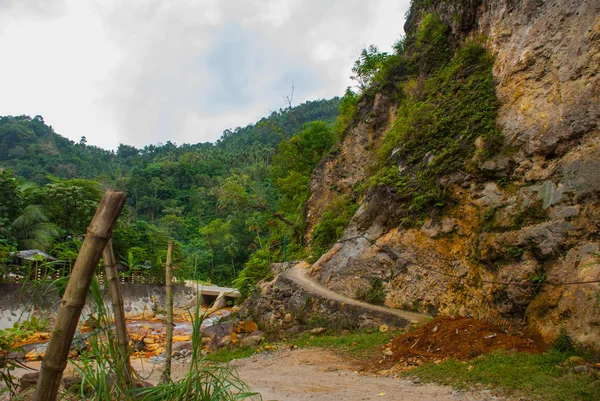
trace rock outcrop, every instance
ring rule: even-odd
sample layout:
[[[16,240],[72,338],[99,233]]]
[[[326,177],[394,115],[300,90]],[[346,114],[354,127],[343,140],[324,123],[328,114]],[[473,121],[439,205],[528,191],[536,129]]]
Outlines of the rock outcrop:
[[[384,280],[387,306],[442,314],[459,315],[502,321],[550,341],[564,328],[575,340],[600,348],[600,284],[553,285],[559,283],[584,282],[600,280],[600,65],[600,2],[593,0],[494,0],[455,2],[436,0],[423,10],[414,5],[406,26],[408,32],[415,29],[426,12],[436,12],[450,27],[452,40],[456,43],[485,36],[487,48],[494,57],[493,73],[499,106],[496,122],[505,139],[502,152],[477,162],[477,172],[444,177],[454,204],[446,206],[441,216],[430,216],[417,225],[393,223],[394,201],[375,191],[367,192],[359,201],[359,207],[343,238],[313,266],[313,277],[335,291],[352,297],[376,277]],[[373,100],[360,102],[355,122],[348,128],[340,150],[322,161],[311,179],[311,195],[307,205],[307,239],[328,204],[337,195],[350,193],[369,176],[369,169],[375,165],[375,153],[395,117],[395,103],[386,93],[378,93]]]

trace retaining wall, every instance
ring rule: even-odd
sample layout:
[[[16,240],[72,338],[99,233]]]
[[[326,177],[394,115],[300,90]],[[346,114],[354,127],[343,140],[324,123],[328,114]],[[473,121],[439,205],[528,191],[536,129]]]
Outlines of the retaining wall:
[[[58,310],[61,298],[56,288],[45,284],[28,284],[0,283],[0,329],[12,327],[16,321],[29,319],[32,314],[52,319]],[[121,288],[123,295],[126,318],[147,318],[162,314],[166,316],[166,290],[164,285],[154,284],[122,284]],[[175,313],[185,313],[192,305],[196,293],[194,289],[189,287],[174,285],[173,290],[174,307]],[[95,309],[88,298],[82,314],[81,320],[87,319],[93,313]],[[112,305],[106,289],[103,290],[104,301],[108,309],[112,311]]]

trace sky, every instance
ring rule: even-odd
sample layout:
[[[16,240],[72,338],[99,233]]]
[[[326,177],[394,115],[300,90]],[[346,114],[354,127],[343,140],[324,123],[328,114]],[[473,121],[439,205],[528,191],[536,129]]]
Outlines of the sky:
[[[394,42],[403,35],[404,19],[410,0],[144,0],[0,0],[0,48],[3,54],[0,64],[0,115],[40,115],[58,133],[75,141],[85,136],[88,144],[115,150],[120,142],[138,147],[169,141],[179,144],[215,141],[225,129],[245,126],[286,106],[286,97],[293,93],[292,106],[307,101],[343,95],[345,88],[351,85],[351,69],[362,48],[375,43],[382,51],[390,51]]]

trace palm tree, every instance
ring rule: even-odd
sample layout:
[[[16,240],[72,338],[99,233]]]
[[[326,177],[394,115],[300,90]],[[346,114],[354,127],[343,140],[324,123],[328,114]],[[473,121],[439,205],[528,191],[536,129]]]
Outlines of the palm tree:
[[[59,235],[58,227],[54,224],[50,222],[40,205],[29,205],[24,208],[19,215],[15,218],[11,224],[14,236],[17,241],[19,249],[39,249],[45,251],[49,249],[52,239]]]

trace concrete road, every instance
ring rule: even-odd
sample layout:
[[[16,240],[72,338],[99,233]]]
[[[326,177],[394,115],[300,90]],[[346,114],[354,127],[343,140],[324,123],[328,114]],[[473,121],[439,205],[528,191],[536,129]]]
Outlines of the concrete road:
[[[284,271],[281,275],[293,281],[310,293],[329,299],[345,303],[345,304],[358,306],[370,310],[393,314],[408,320],[413,323],[420,324],[424,323],[432,319],[431,315],[411,312],[374,305],[364,302],[342,295],[330,290],[308,277],[307,273],[307,269],[299,267],[296,266]]]

